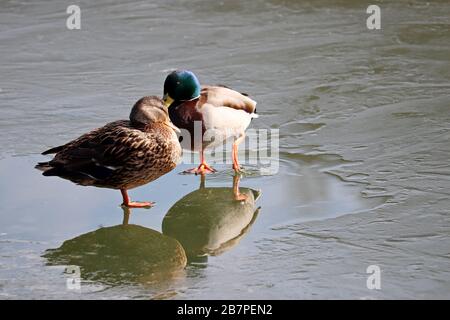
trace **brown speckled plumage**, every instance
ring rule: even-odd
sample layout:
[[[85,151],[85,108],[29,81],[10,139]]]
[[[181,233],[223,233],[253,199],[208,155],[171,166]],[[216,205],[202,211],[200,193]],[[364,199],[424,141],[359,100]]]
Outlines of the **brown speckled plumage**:
[[[144,97],[136,103],[130,115],[130,120],[121,120],[113,122],[92,131],[64,145],[46,151],[42,154],[56,153],[54,157],[50,162],[39,163],[36,167],[43,171],[44,176],[59,176],[81,185],[103,187],[115,189],[131,189],[148,183],[156,179],[174,169],[181,157],[181,148],[172,124],[168,117],[167,110],[159,99],[155,97]]]

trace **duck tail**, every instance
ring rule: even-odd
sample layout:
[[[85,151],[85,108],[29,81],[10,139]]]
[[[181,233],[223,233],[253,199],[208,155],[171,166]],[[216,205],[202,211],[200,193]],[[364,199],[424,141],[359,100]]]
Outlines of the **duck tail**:
[[[54,168],[53,167],[49,162],[39,162],[39,163],[35,165],[35,169],[37,169],[43,172],[44,176],[45,174],[45,173]]]
[[[54,154],[62,150],[64,146],[64,145],[56,147],[55,147],[47,150],[41,153],[43,155]]]

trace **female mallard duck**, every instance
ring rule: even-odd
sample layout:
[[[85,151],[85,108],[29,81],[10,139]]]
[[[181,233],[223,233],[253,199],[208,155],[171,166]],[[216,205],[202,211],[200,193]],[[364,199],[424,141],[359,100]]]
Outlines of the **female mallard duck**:
[[[92,131],[64,145],[50,149],[42,153],[43,155],[56,153],[52,161],[39,163],[36,168],[42,170],[44,176],[58,176],[84,186],[91,186],[120,189],[123,199],[123,205],[129,207],[149,207],[155,203],[149,202],[131,202],[126,190],[146,184],[156,179],[174,169],[181,157],[182,150],[175,131],[180,131],[170,121],[167,110],[160,99],[156,97],[145,97],[137,101],[130,112],[130,120],[121,120],[113,122]]]
[[[191,150],[200,152],[200,167],[186,171],[191,173],[200,174],[215,172],[206,162],[204,155],[204,149],[222,143],[230,137],[234,138],[232,151],[233,169],[237,172],[241,170],[238,160],[238,145],[245,139],[245,131],[253,118],[257,117],[256,112],[256,102],[245,95],[224,86],[201,86],[196,76],[191,71],[175,71],[167,76],[164,85],[164,101],[169,110],[169,115],[173,123],[178,127],[189,131],[191,137],[197,136],[194,132],[196,120],[201,122],[202,143],[196,144],[191,140]]]

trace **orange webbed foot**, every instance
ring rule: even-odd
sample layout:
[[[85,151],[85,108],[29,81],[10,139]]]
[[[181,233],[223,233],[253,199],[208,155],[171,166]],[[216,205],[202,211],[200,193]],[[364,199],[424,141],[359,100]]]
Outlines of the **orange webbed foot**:
[[[197,168],[190,169],[183,172],[197,175],[199,174],[201,175],[213,173],[214,173],[218,171],[216,170],[205,163],[201,163]]]
[[[130,208],[150,208],[154,206],[155,204],[155,202],[137,202],[131,201],[133,202],[123,203],[122,202],[122,206]]]

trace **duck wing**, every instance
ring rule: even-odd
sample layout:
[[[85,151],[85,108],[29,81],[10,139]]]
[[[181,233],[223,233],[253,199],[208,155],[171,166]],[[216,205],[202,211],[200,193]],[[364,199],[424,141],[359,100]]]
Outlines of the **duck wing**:
[[[203,86],[201,92],[200,105],[208,104],[217,107],[226,107],[231,108],[237,110],[242,110],[250,114],[254,114],[256,111],[256,102],[250,98],[249,98],[247,94],[243,94],[223,85],[219,85],[217,86]]]
[[[234,90],[228,86],[221,84],[217,84],[212,86],[215,87],[213,86],[217,87],[221,87],[226,88],[232,90]],[[249,94],[243,92],[239,92],[243,95],[249,97]]]
[[[92,131],[64,145],[47,150],[43,154],[57,153],[51,161],[38,163],[36,168],[42,170],[44,176],[59,176],[79,184],[86,185],[92,185],[97,184],[113,175],[116,171],[122,168],[135,154],[142,143],[145,143],[145,132],[131,126],[130,122],[125,120],[111,123],[101,128]]]
[[[256,110],[256,102],[247,96],[229,88],[221,86],[204,86],[201,91],[201,95],[196,108],[201,114],[202,119],[205,130],[210,130],[209,133],[214,136],[214,141],[219,143],[231,136],[242,136],[245,131],[248,127],[252,119],[257,117]]]

